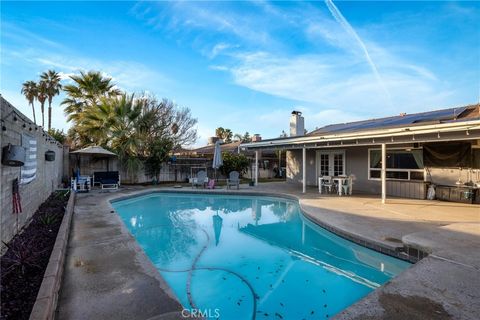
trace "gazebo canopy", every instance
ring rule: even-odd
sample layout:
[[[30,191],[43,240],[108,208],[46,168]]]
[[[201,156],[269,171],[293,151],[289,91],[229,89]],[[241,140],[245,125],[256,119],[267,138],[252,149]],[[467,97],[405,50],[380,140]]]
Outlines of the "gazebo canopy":
[[[99,146],[91,146],[82,149],[70,152],[71,154],[88,155],[100,155],[109,157],[113,157],[117,156],[116,154],[105,149]]]

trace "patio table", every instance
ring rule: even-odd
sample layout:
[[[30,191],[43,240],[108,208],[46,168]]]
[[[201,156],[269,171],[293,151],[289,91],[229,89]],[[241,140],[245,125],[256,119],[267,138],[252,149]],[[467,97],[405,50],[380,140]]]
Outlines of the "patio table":
[[[343,193],[342,186],[344,182],[348,177],[344,176],[334,176],[333,178],[332,176],[332,181],[336,183],[337,184],[338,194],[339,195],[341,196]],[[318,180],[319,189],[319,193],[322,194],[322,187],[323,177],[319,177]]]

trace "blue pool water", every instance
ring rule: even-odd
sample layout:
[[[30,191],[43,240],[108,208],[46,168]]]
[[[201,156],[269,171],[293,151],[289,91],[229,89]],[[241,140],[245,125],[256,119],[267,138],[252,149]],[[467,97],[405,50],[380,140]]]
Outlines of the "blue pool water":
[[[314,224],[303,216],[297,202],[280,198],[226,195],[154,193],[112,203],[124,223],[172,289],[182,304],[187,309],[199,309],[213,318],[230,319],[326,319],[341,311],[410,266],[408,263],[362,247],[337,236]]]

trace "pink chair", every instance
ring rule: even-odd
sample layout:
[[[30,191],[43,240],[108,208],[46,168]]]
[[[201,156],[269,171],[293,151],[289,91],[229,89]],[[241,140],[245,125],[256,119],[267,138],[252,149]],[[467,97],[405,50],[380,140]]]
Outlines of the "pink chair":
[[[215,181],[214,179],[210,179],[208,182],[207,187],[209,189],[215,189]]]

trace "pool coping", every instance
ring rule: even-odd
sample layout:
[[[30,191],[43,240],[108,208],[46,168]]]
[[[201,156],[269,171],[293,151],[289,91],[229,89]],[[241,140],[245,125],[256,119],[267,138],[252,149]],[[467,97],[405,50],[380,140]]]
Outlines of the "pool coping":
[[[120,195],[107,198],[109,204],[141,196],[158,193],[175,194],[193,194],[224,195],[262,196],[266,197],[281,198],[296,201],[298,204],[304,217],[324,229],[342,238],[355,243],[361,246],[398,259],[412,263],[415,263],[431,254],[426,248],[421,248],[414,245],[408,245],[404,243],[398,246],[388,246],[385,244],[341,229],[330,224],[324,222],[317,218],[306,209],[302,204],[302,199],[295,195],[283,193],[278,193],[259,191],[244,191],[234,190],[228,191],[222,189],[218,191],[198,189],[185,190],[159,189],[152,189],[148,190],[141,190],[128,195]]]
[[[153,283],[164,296],[170,300],[166,304],[166,312],[155,313],[145,319],[152,320],[156,319],[161,320],[179,319],[184,309],[181,303],[171,288],[142,249],[138,242],[129,231],[120,217],[114,209],[110,201],[111,197],[115,198],[119,195],[108,191],[99,195],[98,202],[93,212],[98,212],[100,216],[109,217],[111,225],[107,228],[119,228],[120,232],[112,243],[122,243],[121,246],[126,248],[128,256],[127,263],[133,262],[138,271],[140,279],[151,278]],[[73,307],[70,301],[65,308],[65,297],[63,292],[68,284],[66,280],[70,268],[68,260],[76,257],[72,254],[72,249],[81,249],[90,247],[103,246],[107,247],[111,245],[110,241],[99,239],[90,240],[90,243],[81,243],[72,247],[72,239],[76,224],[75,217],[80,214],[77,209],[84,199],[81,198],[90,194],[84,193],[78,197],[73,210],[72,231],[68,236],[70,237],[70,244],[66,249],[67,258],[64,263],[66,269],[64,273],[58,296],[58,302],[55,315],[53,319],[92,319],[90,318],[85,318],[84,307],[96,308],[97,305],[92,306],[82,298],[78,300],[76,283],[74,283],[73,292],[75,292],[66,299],[74,299]],[[102,319],[118,319],[118,314],[114,313],[112,318],[112,314]],[[77,314],[78,318],[70,312],[73,308],[74,312],[80,310],[81,314]],[[108,305],[102,304],[102,308],[109,309]],[[117,301],[118,305],[126,307],[122,303]],[[117,190],[121,192],[129,192],[129,190]],[[155,301],[150,301],[149,309]],[[123,314],[124,318],[128,319],[132,318]],[[135,310],[138,306],[132,309],[130,305],[129,309]],[[80,210],[84,211],[84,207]],[[72,290],[71,286],[68,290]],[[116,265],[115,268],[120,267]]]

